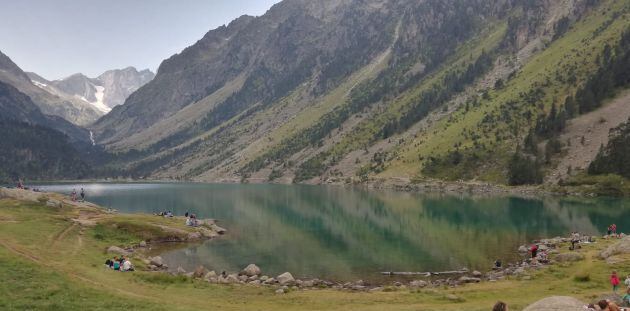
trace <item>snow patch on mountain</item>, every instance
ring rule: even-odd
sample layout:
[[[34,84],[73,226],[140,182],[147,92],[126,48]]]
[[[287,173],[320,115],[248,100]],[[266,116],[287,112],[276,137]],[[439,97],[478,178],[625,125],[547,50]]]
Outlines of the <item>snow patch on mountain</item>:
[[[94,86],[96,90],[95,96],[97,100],[96,101],[91,103],[93,105],[98,109],[106,113],[110,112],[112,108],[108,107],[104,102],[105,88],[106,87],[95,85]]]

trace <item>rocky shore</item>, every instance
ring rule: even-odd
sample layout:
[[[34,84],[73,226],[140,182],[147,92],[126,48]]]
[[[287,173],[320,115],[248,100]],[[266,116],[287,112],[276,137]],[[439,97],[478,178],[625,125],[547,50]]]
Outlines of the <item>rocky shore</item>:
[[[401,290],[455,288],[471,283],[496,282],[508,278],[523,280],[529,280],[533,272],[561,263],[573,262],[583,260],[585,256],[577,251],[566,252],[561,250],[570,244],[570,238],[557,237],[553,238],[531,241],[539,246],[540,252],[547,254],[549,259],[532,261],[527,254],[528,248],[524,245],[520,246],[518,250],[523,256],[523,260],[513,263],[509,263],[503,267],[484,272],[467,270],[429,273],[421,279],[417,277],[407,281],[398,280],[389,282],[369,282],[362,280],[351,282],[335,282],[316,278],[302,279],[295,278],[289,271],[274,277],[264,274],[261,268],[255,264],[251,264],[243,268],[240,272],[226,273],[219,273],[209,270],[202,266],[197,267],[194,271],[186,271],[180,267],[168,273],[205,281],[214,284],[234,284],[246,286],[267,287],[273,288],[277,294],[284,294],[292,291],[326,289],[361,292],[397,291]],[[150,269],[157,270],[169,268],[161,257],[157,256],[146,259]],[[589,236],[582,236],[581,243],[593,243],[596,238]],[[458,297],[451,294],[447,299],[457,301]],[[621,239],[628,243],[628,252],[630,252],[630,239]],[[608,251],[612,254],[616,251]],[[622,245],[621,249],[626,250]]]

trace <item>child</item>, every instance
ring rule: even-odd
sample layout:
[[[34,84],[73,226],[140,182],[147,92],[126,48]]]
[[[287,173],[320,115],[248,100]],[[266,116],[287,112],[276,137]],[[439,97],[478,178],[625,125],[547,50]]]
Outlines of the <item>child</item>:
[[[613,292],[616,293],[617,293],[618,288],[620,281],[617,275],[616,271],[613,271],[611,276],[610,279],[611,284],[613,287]]]
[[[622,301],[625,303],[630,303],[630,289],[629,287],[626,293],[622,298]]]
[[[630,291],[630,273],[625,280],[624,283]]]

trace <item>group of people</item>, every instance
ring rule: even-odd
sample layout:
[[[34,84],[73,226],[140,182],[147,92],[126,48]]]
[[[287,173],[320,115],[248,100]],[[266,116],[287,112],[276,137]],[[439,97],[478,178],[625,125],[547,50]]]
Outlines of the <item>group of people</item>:
[[[112,259],[107,259],[105,263],[105,266],[116,271],[124,271],[122,272],[134,271],[134,267],[132,263],[131,263],[129,259],[122,256],[119,259],[117,256]]]
[[[187,211],[185,214],[186,220],[186,224],[187,226],[196,227],[200,224],[199,223],[195,214],[189,214]]]
[[[76,189],[73,189],[72,193],[71,191],[71,199],[74,203],[75,202],[78,200],[77,193]],[[85,200],[85,192],[83,188],[81,188],[80,192],[81,202],[84,202]]]
[[[617,232],[617,225],[613,223],[614,224],[609,225],[607,229],[607,237],[620,237],[620,236]]]
[[[174,217],[173,213],[170,211],[165,211],[161,212],[155,215],[160,216],[170,218]]]

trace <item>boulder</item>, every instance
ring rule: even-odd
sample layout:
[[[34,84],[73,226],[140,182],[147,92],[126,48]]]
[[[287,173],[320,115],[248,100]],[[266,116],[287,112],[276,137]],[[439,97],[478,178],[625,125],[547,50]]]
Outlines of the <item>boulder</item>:
[[[411,281],[409,284],[410,287],[419,288],[423,288],[427,286],[428,286],[428,282],[427,282],[423,280],[413,280],[415,281]]]
[[[107,249],[107,253],[111,254],[115,254],[125,256],[129,256],[130,254],[130,252],[119,247],[115,246],[111,246]]]
[[[227,279],[229,283],[239,283],[240,281],[237,274],[229,274],[226,279]]]
[[[545,298],[534,303],[525,308],[523,311],[583,311],[584,304],[578,300],[572,297],[558,296],[551,297]]]
[[[248,284],[252,285],[257,286],[261,285],[261,281],[259,280],[252,280],[254,281],[250,281]]]
[[[208,271],[204,277],[205,279],[216,278],[217,276],[216,272],[214,271],[209,271],[209,273]]]
[[[623,302],[622,297],[616,294],[612,293],[613,294],[605,294],[601,295],[591,302],[595,304],[598,302],[602,300],[608,300],[612,302],[613,302],[619,306],[623,306]]]
[[[241,274],[248,276],[248,277],[260,275],[261,273],[261,269],[257,266],[254,264],[249,264],[248,266],[244,268],[241,272]]]
[[[276,277],[277,281],[282,285],[285,285],[294,283],[295,281],[295,280],[291,273],[287,272],[284,273]]]
[[[479,271],[476,270],[472,272],[472,276],[478,278],[480,278],[484,275]]]
[[[140,247],[146,247],[147,246],[147,242],[145,241],[141,241],[139,244]]]
[[[627,260],[622,257],[623,256],[613,256],[606,258],[606,263],[610,265],[615,265],[623,262]]]
[[[181,266],[177,268],[176,271],[177,274],[186,274],[186,270],[185,269],[184,270]]]
[[[62,202],[54,199],[51,199],[47,201],[46,204],[48,207],[61,208],[62,206]]]
[[[208,271],[205,267],[201,266],[198,266],[195,270],[193,274],[194,277],[197,278],[201,278],[205,276],[208,272]]]
[[[301,285],[303,287],[311,287],[315,286],[315,282],[312,280],[305,280],[307,281],[303,281]]]
[[[248,281],[248,277],[245,275],[239,275],[238,277],[239,281],[245,282]]]
[[[600,257],[603,259],[607,259],[609,257],[620,254],[625,254],[630,253],[630,236],[626,237],[625,237],[618,242],[610,246],[605,250],[600,253]]]
[[[162,267],[164,265],[163,260],[160,256],[156,256],[151,258],[150,259],[150,264],[154,265],[158,267]]]
[[[201,239],[202,235],[200,232],[191,232],[193,233],[189,233],[187,237],[187,240],[193,241]]]
[[[555,258],[556,261],[561,262],[571,262],[580,261],[584,259],[585,258],[583,254],[575,252],[567,252],[569,253],[564,253],[558,254]]]
[[[479,278],[463,276],[459,278],[459,282],[466,283],[478,283],[482,280]]]
[[[522,253],[526,253],[530,250],[524,245],[521,245],[518,249],[519,252]]]
[[[262,282],[263,282],[267,281],[269,278],[268,276],[264,275],[259,278]]]
[[[463,302],[464,300],[464,299],[453,294],[449,294],[445,296],[446,299],[452,302]]]
[[[274,292],[277,294],[283,294],[285,293],[284,289],[280,288],[281,289],[278,289]]]

